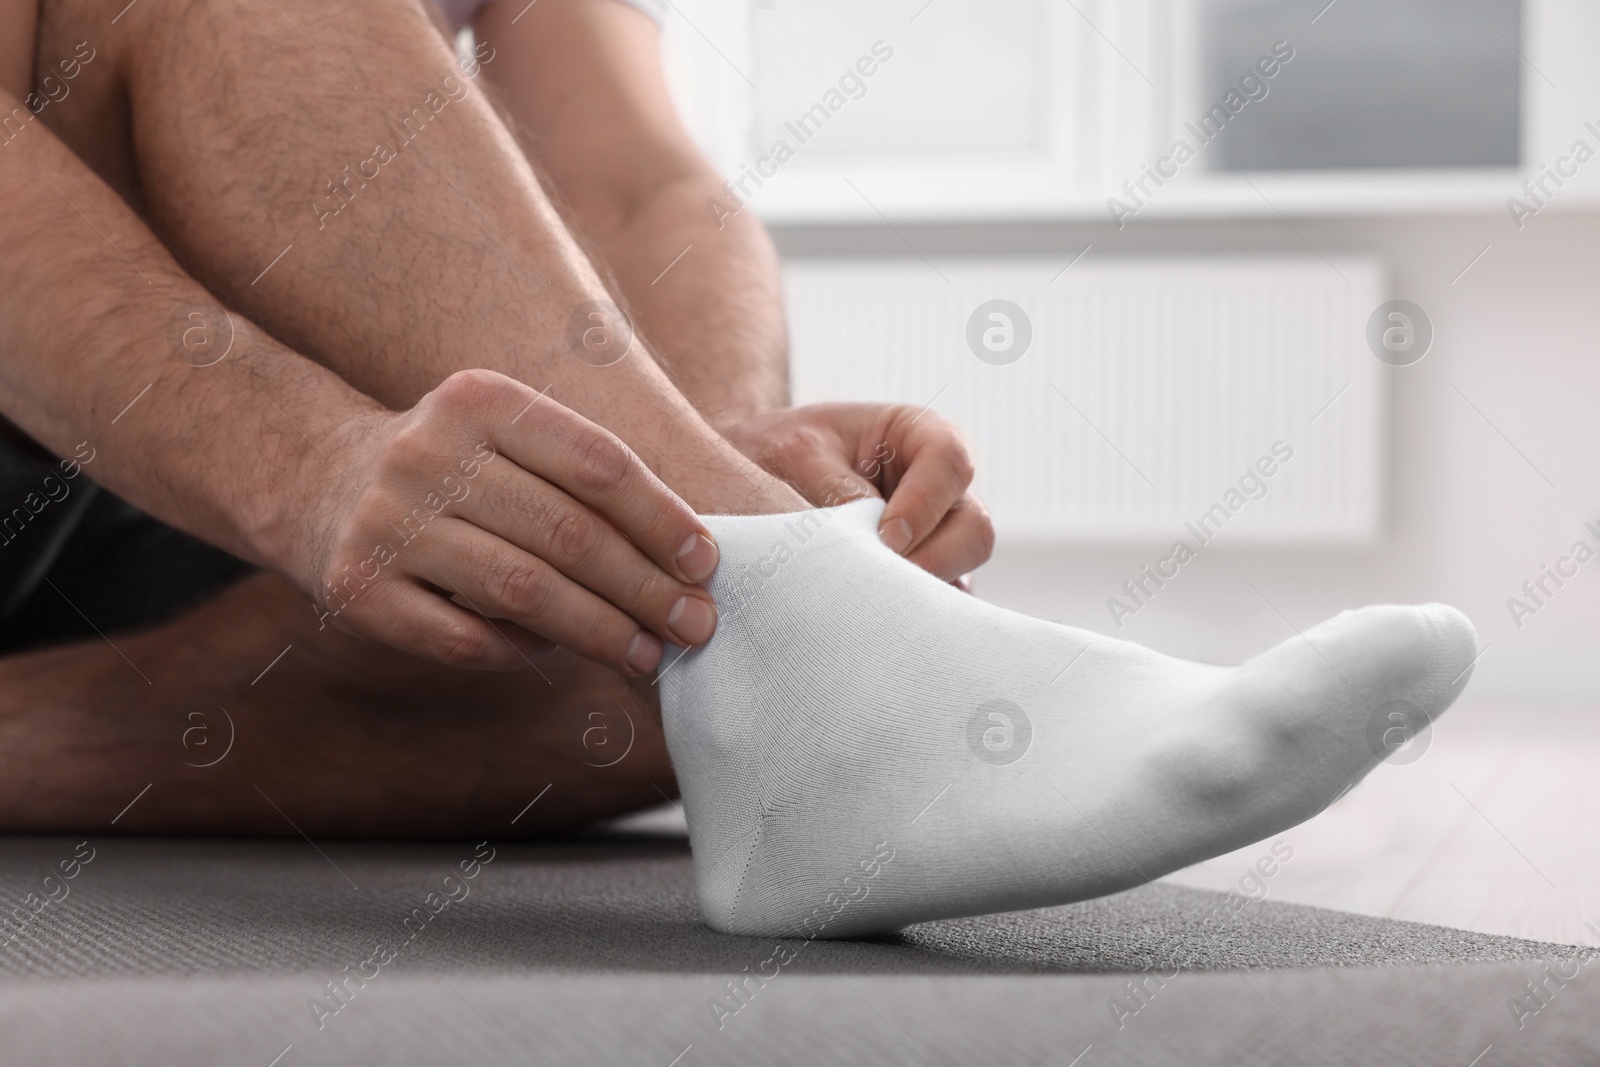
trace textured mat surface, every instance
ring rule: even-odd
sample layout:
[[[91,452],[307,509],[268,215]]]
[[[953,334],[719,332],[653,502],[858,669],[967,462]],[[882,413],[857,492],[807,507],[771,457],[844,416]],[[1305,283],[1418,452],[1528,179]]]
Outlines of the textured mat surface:
[[[29,984],[0,996],[0,1062],[34,1065],[240,1065],[290,1067],[314,1064],[489,1065],[642,1065],[647,1066],[859,1064],[905,1065],[1031,1064],[1080,1067],[1224,1064],[1234,1067],[1590,1067],[1600,1061],[1600,984],[1586,969],[1519,1030],[1506,1002],[1540,974],[1537,965],[1504,964],[1186,973],[1149,992],[1138,1014],[1115,1016],[1109,1005],[1129,1000],[1126,975],[932,976],[780,974],[752,994],[738,1014],[713,1017],[710,1002],[726,995],[716,977],[623,974],[379,976],[319,1028],[307,1005],[327,976]]]
[[[1587,949],[1375,919],[1267,901],[1232,907],[1222,894],[1158,885],[1068,907],[921,925],[894,939],[871,942],[780,942],[715,935],[696,920],[687,850],[681,840],[613,835],[543,844],[379,844],[101,838],[82,848],[74,839],[16,838],[0,840],[0,898],[8,910],[0,954],[0,1060],[33,1063],[268,1062],[291,1045],[280,1067],[309,1062],[640,1062],[665,1067],[690,1044],[682,1062],[1067,1062],[1091,1044],[1082,1067],[1111,1062],[1468,1063],[1488,1045],[1523,1050],[1507,1062],[1597,1062],[1600,996]],[[1541,982],[1542,998],[1529,1000],[1527,981]]]
[[[403,941],[408,968],[546,969],[735,973],[749,961],[752,940],[715,934],[697,921],[687,847],[680,839],[596,837],[551,844],[498,844],[477,850],[494,856],[469,880],[459,867],[474,864],[475,845],[101,838],[78,874],[27,923],[8,917],[15,938],[0,956],[0,974],[96,977],[305,971],[358,962],[375,943]],[[1224,969],[1497,961],[1578,957],[1588,950],[1265,901],[1230,907],[1224,894],[1158,884],[1071,906],[919,925],[892,941],[810,943],[803,951],[808,972],[927,974],[1135,971],[1150,968]],[[20,905],[28,893],[45,898],[42,878],[75,854],[72,839],[35,838],[0,840],[0,900]]]

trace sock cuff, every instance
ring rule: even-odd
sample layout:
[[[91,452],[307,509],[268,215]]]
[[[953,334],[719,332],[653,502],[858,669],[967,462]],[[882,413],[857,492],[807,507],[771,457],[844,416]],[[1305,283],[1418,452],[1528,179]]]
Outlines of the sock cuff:
[[[719,542],[726,536],[738,537],[782,529],[786,524],[804,521],[804,516],[822,516],[830,514],[840,517],[870,516],[874,524],[884,509],[885,501],[878,497],[861,497],[839,505],[806,509],[801,511],[769,514],[727,515],[701,515],[702,519]]]
[[[767,515],[703,516],[718,544],[721,561],[708,586],[726,623],[758,602],[773,603],[775,590],[804,582],[815,566],[830,566],[833,560],[860,558],[863,552],[892,554],[880,541],[877,530],[885,504],[881,498],[862,498],[839,506]]]

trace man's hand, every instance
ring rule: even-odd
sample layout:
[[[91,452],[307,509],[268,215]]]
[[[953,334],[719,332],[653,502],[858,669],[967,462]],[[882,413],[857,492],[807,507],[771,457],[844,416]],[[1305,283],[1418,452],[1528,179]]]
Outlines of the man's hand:
[[[369,416],[350,430],[357,459],[306,514],[300,532],[312,548],[291,566],[324,619],[424,657],[455,666],[513,670],[555,644],[630,675],[655,669],[664,651],[660,636],[686,647],[709,641],[717,619],[711,596],[697,584],[710,576],[718,560],[716,546],[699,518],[613,434],[503,374],[478,370],[454,374],[407,412]]]
[[[988,511],[968,490],[975,470],[959,430],[936,413],[904,405],[830,403],[758,412],[722,431],[732,443],[764,468],[786,480],[816,505],[828,505],[868,493],[888,498],[878,533],[889,547],[946,581],[957,582],[989,558],[995,538]]]

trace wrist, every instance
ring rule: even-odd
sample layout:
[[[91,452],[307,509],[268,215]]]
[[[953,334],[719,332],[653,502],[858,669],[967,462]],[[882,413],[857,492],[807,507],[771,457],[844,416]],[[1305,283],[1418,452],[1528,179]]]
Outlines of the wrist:
[[[363,482],[360,464],[351,460],[361,454],[360,442],[378,436],[393,414],[376,406],[355,406],[343,413],[329,413],[316,444],[298,434],[292,434],[294,447],[285,458],[286,471],[275,476],[269,491],[253,493],[245,505],[245,534],[259,564],[286,578],[308,594],[316,592],[325,546],[339,510]]]

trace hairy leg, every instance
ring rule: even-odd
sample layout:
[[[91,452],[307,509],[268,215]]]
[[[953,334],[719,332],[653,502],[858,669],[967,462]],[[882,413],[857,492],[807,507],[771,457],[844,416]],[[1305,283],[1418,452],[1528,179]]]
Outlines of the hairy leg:
[[[135,200],[183,264],[224,302],[388,405],[407,408],[454,371],[479,366],[518,378],[614,432],[694,508],[710,512],[783,511],[804,506],[796,494],[749,462],[711,429],[614,313],[602,282],[541,188],[538,177],[476,82],[461,69],[422,0],[369,0],[360,4],[328,4],[310,0],[143,0],[112,24],[104,6],[89,0],[48,0],[41,23],[40,56],[47,57],[89,39],[115,76],[82,86],[80,100],[51,109],[47,119],[64,140]]]
[[[667,760],[654,689],[561,651],[538,661],[538,671],[503,674],[445,668],[317,625],[296,589],[264,574],[236,584],[211,601],[156,627],[0,658],[0,829],[10,832],[59,832],[106,828],[127,831],[387,836],[496,836],[574,826],[659,803],[677,789]]]
[[[44,116],[60,136],[147,217],[185,266],[223,301],[389,405],[408,406],[457,369],[487,366],[521,378],[615,432],[695,507],[710,511],[784,510],[801,502],[712,433],[638,342],[615,364],[581,342],[593,322],[575,311],[608,296],[478,87],[463,74],[419,1],[320,6],[299,1],[144,0],[120,16],[86,0],[52,0],[43,6],[39,69],[87,41],[96,56]],[[319,630],[301,595],[274,578],[249,580],[183,617],[145,630],[0,659],[0,735],[7,766],[0,806],[5,829],[38,831],[104,825],[149,783],[118,829],[209,832],[312,833],[500,833],[547,784],[551,790],[515,824],[514,831],[573,825],[650,805],[677,791],[661,737],[656,691],[559,651],[518,675],[487,675],[438,667],[330,630]],[[369,179],[353,174],[381,142],[393,153]],[[236,746],[213,767],[205,764],[236,730]]]

